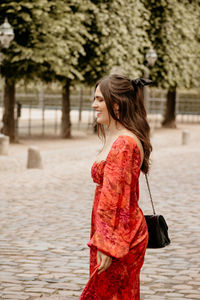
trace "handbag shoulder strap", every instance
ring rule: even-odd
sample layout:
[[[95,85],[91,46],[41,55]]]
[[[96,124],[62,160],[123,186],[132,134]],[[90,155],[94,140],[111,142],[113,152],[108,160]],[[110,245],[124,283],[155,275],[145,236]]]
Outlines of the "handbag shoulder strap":
[[[147,174],[145,174],[146,181],[149,193],[152,206],[154,216],[156,214],[154,206],[152,197],[150,189],[150,187],[148,179]]]

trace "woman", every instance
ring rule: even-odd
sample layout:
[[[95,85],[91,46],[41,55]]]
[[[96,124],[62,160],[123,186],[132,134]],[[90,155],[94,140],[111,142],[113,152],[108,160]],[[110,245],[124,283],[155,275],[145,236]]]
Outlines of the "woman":
[[[98,133],[105,139],[103,148],[93,165],[91,172],[93,180],[97,185],[96,188],[91,221],[91,238],[88,244],[90,248],[90,279],[83,292],[80,299],[119,300],[140,300],[139,281],[139,273],[144,261],[145,253],[148,241],[148,231],[144,216],[138,204],[139,196],[139,180],[140,170],[144,173],[148,173],[149,167],[149,159],[152,148],[150,141],[150,129],[146,117],[146,113],[144,103],[143,86],[149,83],[149,81],[142,79],[131,80],[125,76],[119,75],[112,75],[99,81],[96,87],[94,99],[92,107],[96,110],[97,114]],[[107,135],[105,134],[104,125],[108,130]]]

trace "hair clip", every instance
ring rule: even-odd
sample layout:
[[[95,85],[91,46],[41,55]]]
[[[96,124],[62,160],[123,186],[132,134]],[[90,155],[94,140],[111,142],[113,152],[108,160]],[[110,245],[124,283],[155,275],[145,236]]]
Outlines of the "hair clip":
[[[133,86],[134,87],[143,86],[150,85],[152,82],[152,80],[144,78],[136,78],[138,79],[131,80],[131,82]]]

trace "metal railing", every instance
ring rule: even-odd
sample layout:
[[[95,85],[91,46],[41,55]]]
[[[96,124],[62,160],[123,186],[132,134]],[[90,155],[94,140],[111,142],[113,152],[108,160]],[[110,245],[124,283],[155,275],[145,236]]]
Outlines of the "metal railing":
[[[29,93],[25,94],[21,93],[16,93],[16,102],[21,104],[21,116],[17,119],[17,106],[16,109],[16,124],[19,135],[27,135],[38,134],[42,135],[51,134],[56,135],[60,134],[60,124],[61,116],[62,96],[59,94],[45,94],[42,89],[39,93]],[[70,112],[72,128],[81,129],[90,129],[94,119],[94,113],[91,107],[91,94],[84,95],[81,89],[77,94],[71,94],[71,114]],[[200,123],[200,99],[181,98],[178,94],[176,102],[176,108],[177,122],[185,122]],[[156,126],[160,126],[164,112],[166,103],[166,99],[163,92],[159,97],[150,97],[146,105],[149,122]],[[2,94],[0,105],[0,111],[2,111],[2,100],[3,96]]]

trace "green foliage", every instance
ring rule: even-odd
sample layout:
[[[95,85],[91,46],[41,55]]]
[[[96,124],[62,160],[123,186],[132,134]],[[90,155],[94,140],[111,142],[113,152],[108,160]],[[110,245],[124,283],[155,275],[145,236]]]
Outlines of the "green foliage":
[[[79,55],[84,53],[83,45],[88,35],[83,22],[86,17],[83,10],[88,8],[89,1],[85,0],[81,1],[61,1],[57,0],[53,1],[44,0],[28,1],[3,1],[0,8],[1,22],[6,16],[14,29],[15,34],[15,38],[9,49],[3,51],[6,55],[3,63],[2,70],[3,75],[10,78],[21,79],[21,78],[32,79],[36,77],[41,77],[47,81],[51,81],[57,75],[67,77],[72,79],[76,76],[82,78],[76,67]]]
[[[84,46],[85,54],[80,56],[79,63],[79,68],[81,68],[85,79],[89,84],[93,84],[96,80],[115,69],[130,76],[138,76],[142,74],[143,70],[143,64],[145,48],[149,47],[148,38],[145,29],[147,25],[148,16],[148,12],[140,1],[136,0],[137,1],[128,0],[126,1],[118,0],[112,1],[92,1],[94,2],[98,2],[94,10],[89,12],[91,23],[86,24],[88,31],[91,35],[93,39],[88,39]]]
[[[6,55],[3,64],[2,71],[4,76],[11,78],[13,77],[18,80],[22,78],[31,79],[38,77],[46,81],[58,80],[64,84],[67,79],[73,82],[80,80],[91,85],[98,79],[111,71],[114,67],[131,76],[138,76],[142,74],[145,49],[150,46],[145,29],[148,24],[148,12],[139,0],[134,1],[130,0],[101,0],[97,1],[93,0],[70,1],[58,0],[44,0],[28,1],[24,0],[22,1],[4,1],[0,7],[1,21],[7,16],[9,21],[14,28],[15,34],[15,38],[9,49],[4,51]]]
[[[116,12],[111,23],[108,25],[113,31],[113,38],[111,44],[111,57],[115,58],[116,64],[118,66],[128,75],[134,77],[142,75],[143,69],[144,54],[147,48],[149,48],[150,44],[145,30],[148,24],[148,12],[144,6],[141,1],[136,0],[136,1],[129,0],[125,1],[117,0],[119,1],[113,1],[112,11]]]
[[[150,12],[149,25],[147,32],[154,49],[156,50],[158,57],[155,67],[151,71],[153,81],[159,86],[166,88],[173,87],[184,87],[188,88],[198,86],[200,78],[200,51],[199,53],[200,45],[200,10],[199,1],[158,0],[156,1],[150,0],[152,1],[144,1],[146,6]]]
[[[179,86],[189,87],[198,86],[200,63],[199,57],[200,37],[200,16],[199,1],[159,0],[155,1],[139,0],[97,0],[40,0],[30,1],[26,0],[16,1],[2,1],[0,8],[0,24],[6,16],[14,28],[15,38],[9,49],[4,50],[5,56],[2,67],[2,72],[4,76],[18,80],[22,78],[29,79],[40,78],[48,82],[58,80],[64,84],[68,79],[73,83],[81,81],[90,85],[100,78],[114,69],[118,70],[132,77],[141,76],[144,71],[144,57],[147,50],[152,45],[158,56],[157,62],[151,73],[153,80],[160,86],[165,88]]]

